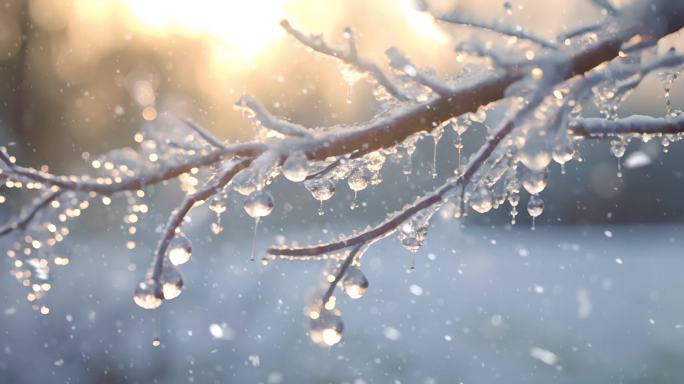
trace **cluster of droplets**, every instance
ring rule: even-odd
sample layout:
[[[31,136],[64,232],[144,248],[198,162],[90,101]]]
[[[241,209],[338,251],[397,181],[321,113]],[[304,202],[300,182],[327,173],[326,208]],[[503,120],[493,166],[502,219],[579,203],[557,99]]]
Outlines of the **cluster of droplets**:
[[[162,263],[159,275],[155,278],[155,265],[149,268],[144,280],[138,283],[134,292],[133,301],[140,307],[144,309],[155,309],[159,307],[164,300],[171,300],[177,297],[182,293],[183,285],[183,278],[178,266],[182,265],[188,262],[192,255],[192,246],[190,240],[181,232],[177,232],[173,238],[168,242]]]
[[[433,204],[433,205],[416,213],[400,225],[397,231],[397,235],[401,245],[411,253],[411,261],[409,267],[410,270],[415,269],[415,255],[423,244],[426,239],[432,216],[441,208],[441,204]]]
[[[337,298],[333,295],[320,299],[316,299],[313,304],[306,308],[305,312],[308,319],[309,335],[312,341],[320,346],[329,347],[333,346],[340,342],[343,334],[344,326],[341,316],[341,312],[336,308],[337,302]],[[343,278],[338,282],[334,275],[326,273],[326,284],[337,284],[348,297],[354,300],[362,298],[368,290],[369,286],[369,281],[361,269],[358,264],[354,263],[345,270]]]
[[[145,196],[145,192],[142,189],[137,191],[127,191],[125,194],[127,204],[126,205],[126,212],[123,217],[123,221],[125,232],[129,239],[126,243],[126,249],[133,250],[136,246],[135,237],[138,232],[138,223],[142,221],[143,216],[149,212],[149,207],[140,201]],[[108,199],[104,199],[102,204],[109,205],[112,201]]]
[[[18,231],[12,232],[13,240],[5,253],[12,262],[11,274],[23,286],[29,289],[26,298],[32,305],[33,309],[43,314],[49,314],[49,308],[38,303],[43,296],[51,289],[50,272],[53,266],[67,266],[70,262],[69,257],[60,255],[57,246],[65,240],[71,232],[68,226],[70,221],[81,216],[91,205],[90,201],[86,199],[80,194],[65,192],[60,197],[49,202],[48,207],[36,213],[35,217]],[[15,180],[7,179],[10,188],[28,188],[27,184]]]
[[[319,201],[319,209],[318,214],[322,216],[325,212],[323,208],[323,202],[328,200],[334,195],[336,190],[335,183],[330,179],[326,177],[321,177],[308,180],[305,182],[305,186],[310,192],[314,198]]]
[[[216,235],[220,234],[224,228],[221,222],[222,215],[227,211],[228,207],[228,198],[229,194],[227,190],[222,190],[210,198],[208,207],[215,215],[215,220],[211,224],[210,229],[213,234]]]

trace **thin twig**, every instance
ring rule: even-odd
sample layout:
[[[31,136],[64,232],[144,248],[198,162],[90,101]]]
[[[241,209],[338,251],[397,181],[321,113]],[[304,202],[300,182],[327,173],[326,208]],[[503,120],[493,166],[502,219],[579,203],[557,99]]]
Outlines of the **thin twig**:
[[[191,129],[195,132],[203,139],[208,143],[219,149],[227,150],[227,148],[225,144],[215,136],[208,131],[204,128],[195,123],[189,119],[184,119],[183,122]]]
[[[396,99],[402,101],[407,101],[411,99],[399,91],[396,87],[377,65],[358,56],[358,54],[349,52],[333,47],[327,45],[320,36],[307,36],[295,28],[286,20],[281,20],[281,26],[301,43],[318,52],[338,59],[352,66],[360,72],[366,73],[373,77],[377,82],[383,88]]]
[[[558,44],[522,31],[522,29],[512,28],[502,25],[494,25],[462,18],[456,15],[450,15],[448,16],[436,16],[435,19],[451,24],[460,25],[495,32],[499,34],[510,36],[529,41],[548,49],[558,49]]]
[[[253,112],[256,120],[264,127],[280,133],[287,136],[311,136],[311,131],[300,125],[289,122],[285,120],[274,117],[259,101],[252,97],[244,94],[235,105],[242,108],[246,108]]]

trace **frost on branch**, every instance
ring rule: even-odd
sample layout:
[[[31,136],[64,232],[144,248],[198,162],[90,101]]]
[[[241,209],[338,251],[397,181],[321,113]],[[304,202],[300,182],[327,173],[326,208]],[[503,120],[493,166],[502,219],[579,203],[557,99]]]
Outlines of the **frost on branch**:
[[[473,213],[484,214],[508,205],[513,225],[522,212],[534,219],[544,213],[544,191],[550,166],[581,159],[582,140],[601,138],[611,139],[611,153],[621,159],[631,139],[660,140],[664,151],[684,133],[684,114],[672,108],[670,92],[684,64],[684,56],[673,48],[658,56],[656,46],[665,36],[684,27],[683,4],[663,1],[655,7],[612,8],[609,2],[594,2],[607,10],[604,23],[561,34],[556,40],[547,40],[521,28],[478,22],[455,15],[438,17],[472,33],[454,44],[453,58],[463,66],[457,74],[439,74],[418,67],[398,47],[386,50],[392,72],[386,75],[381,66],[366,59],[358,49],[352,29],[343,30],[344,48],[331,45],[321,36],[304,34],[285,20],[280,24],[294,39],[312,51],[340,62],[341,75],[350,87],[362,79],[372,82],[383,108],[372,120],[348,126],[306,127],[274,115],[254,97],[242,96],[236,106],[255,130],[253,142],[228,144],[192,121],[171,121],[145,126],[134,137],[137,147],[115,150],[98,157],[84,156],[91,168],[86,175],[61,176],[50,173],[47,165],[37,169],[20,166],[6,149],[0,152],[0,174],[5,190],[25,190],[35,197],[24,201],[14,191],[0,197],[0,204],[11,198],[24,205],[14,220],[0,228],[0,235],[8,236],[11,245],[6,254],[13,260],[13,274],[28,290],[27,299],[46,315],[50,309],[37,303],[51,287],[49,271],[54,267],[69,264],[70,256],[59,245],[69,233],[71,222],[94,204],[109,205],[120,199],[127,206],[123,221],[126,232],[133,236],[151,208],[144,200],[148,187],[176,179],[184,196],[164,225],[149,267],[134,290],[133,301],[142,308],[153,309],[181,294],[184,283],[180,268],[193,256],[191,241],[182,230],[190,210],[206,203],[217,218],[210,230],[217,236],[222,232],[221,220],[232,192],[244,196],[242,208],[253,219],[255,240],[260,220],[266,220],[282,197],[271,194],[268,186],[281,175],[310,193],[322,216],[326,210],[325,203],[346,184],[354,196],[350,209],[358,208],[369,186],[382,184],[382,170],[388,161],[400,163],[407,182],[411,182],[416,144],[426,138],[434,143],[432,175],[437,178],[437,146],[448,128],[456,134],[453,155],[457,157],[457,165],[440,186],[387,216],[385,220],[336,239],[308,246],[282,245],[269,248],[261,261],[264,266],[283,260],[328,260],[330,267],[324,274],[323,293],[306,308],[313,342],[330,347],[340,341],[344,329],[335,294],[338,287],[351,299],[361,298],[371,285],[363,272],[363,257],[379,241],[394,235],[413,258],[427,240],[434,215],[457,219]],[[619,106],[648,74],[658,75],[666,96],[665,117],[619,116]],[[486,139],[480,147],[466,148],[462,137],[477,129],[486,129]],[[485,43],[477,36],[483,30],[504,40],[506,47]],[[593,103],[602,117],[585,116],[585,105]],[[525,208],[518,206],[523,193],[531,195]],[[128,249],[136,248],[134,240],[125,242]]]

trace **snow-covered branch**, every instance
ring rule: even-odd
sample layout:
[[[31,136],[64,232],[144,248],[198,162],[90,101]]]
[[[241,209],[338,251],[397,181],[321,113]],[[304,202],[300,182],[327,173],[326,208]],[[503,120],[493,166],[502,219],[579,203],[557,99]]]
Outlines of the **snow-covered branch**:
[[[684,132],[684,115],[680,115],[674,118],[662,118],[639,115],[635,115],[615,120],[608,120],[600,118],[585,118],[577,120],[569,127],[573,135],[589,137],[607,137],[627,134],[658,135],[679,134]]]

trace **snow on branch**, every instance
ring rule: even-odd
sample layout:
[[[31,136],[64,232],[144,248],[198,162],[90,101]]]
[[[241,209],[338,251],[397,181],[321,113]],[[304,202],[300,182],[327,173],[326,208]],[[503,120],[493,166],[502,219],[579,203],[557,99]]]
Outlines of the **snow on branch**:
[[[249,111],[260,125],[266,128],[280,133],[287,136],[310,136],[311,132],[303,126],[289,122],[285,120],[274,117],[259,101],[252,97],[247,95],[243,95],[236,104],[236,108],[243,108]]]

